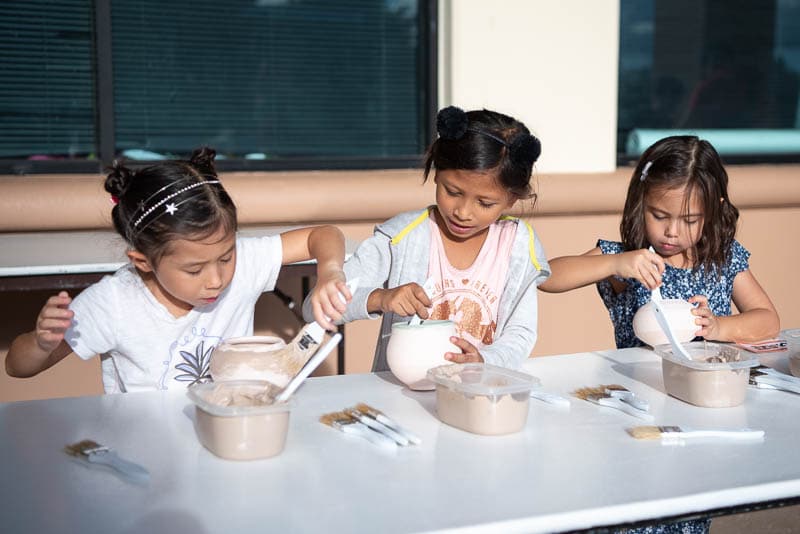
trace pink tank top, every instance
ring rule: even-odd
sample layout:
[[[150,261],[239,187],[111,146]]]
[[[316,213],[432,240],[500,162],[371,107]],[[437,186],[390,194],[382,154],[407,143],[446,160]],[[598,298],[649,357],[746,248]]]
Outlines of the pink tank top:
[[[431,298],[433,305],[430,318],[442,320],[448,319],[455,322],[458,335],[475,345],[478,349],[493,342],[496,328],[499,303],[506,281],[512,245],[516,234],[517,224],[510,220],[500,220],[490,226],[486,239],[474,263],[466,269],[460,270],[451,265],[446,255],[440,231],[434,220],[429,218],[432,235],[428,269],[428,277],[435,281],[435,289]]]

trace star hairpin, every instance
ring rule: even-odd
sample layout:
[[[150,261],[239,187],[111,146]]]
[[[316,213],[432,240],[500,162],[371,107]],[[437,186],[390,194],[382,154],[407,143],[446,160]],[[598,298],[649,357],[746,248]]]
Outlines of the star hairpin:
[[[170,214],[170,215],[174,215],[174,214],[177,210],[178,209],[175,203],[169,203],[171,204],[167,204],[165,208],[166,212]]]

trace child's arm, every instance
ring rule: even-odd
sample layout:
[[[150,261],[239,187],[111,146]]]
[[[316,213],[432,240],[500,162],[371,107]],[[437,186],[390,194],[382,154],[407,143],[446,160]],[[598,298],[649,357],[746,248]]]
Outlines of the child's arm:
[[[349,302],[352,296],[346,285],[346,280],[343,268],[345,253],[345,237],[338,228],[329,225],[292,230],[281,234],[283,251],[282,264],[313,259],[317,260],[317,283],[310,297],[314,318],[320,325],[329,330],[335,330],[334,321],[339,320],[346,307],[346,303],[339,298],[339,293]]]
[[[563,256],[550,260],[551,275],[546,281],[539,285],[540,290],[551,293],[559,293],[586,286],[611,277],[618,276],[624,278],[635,278],[651,290],[661,284],[661,276],[665,269],[663,257],[646,249],[635,250],[618,254],[603,254],[599,246],[579,256]]]
[[[73,312],[67,308],[72,300],[66,292],[62,291],[56,296],[50,297],[40,312],[36,322],[36,327],[33,331],[17,336],[12,343],[7,354],[5,364],[8,375],[21,378],[33,376],[54,365],[72,352],[71,348],[64,340],[64,334],[71,324]]]
[[[699,318],[695,321],[701,328],[696,334],[710,340],[737,342],[753,342],[776,337],[780,330],[780,322],[779,317],[771,301],[749,269],[738,273],[734,279],[732,299],[740,313],[722,317],[715,316],[709,307],[707,297],[700,295],[690,297],[689,302],[698,303],[698,307],[691,312]]]

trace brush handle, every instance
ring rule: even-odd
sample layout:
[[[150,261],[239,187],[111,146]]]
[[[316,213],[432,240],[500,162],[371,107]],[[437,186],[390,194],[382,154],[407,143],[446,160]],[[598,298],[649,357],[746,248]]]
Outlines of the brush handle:
[[[341,426],[341,428],[344,432],[359,436],[384,449],[391,450],[396,450],[397,446],[396,442],[392,439],[369,428],[369,427],[358,421],[354,421]]]
[[[645,400],[640,398],[630,391],[606,389],[606,393],[621,400],[637,409],[645,412],[649,411],[649,403]]]
[[[87,461],[94,464],[99,464],[106,465],[116,470],[120,473],[134,479],[145,480],[149,477],[149,473],[145,468],[140,465],[123,459],[118,455],[116,451],[109,449],[90,452],[86,457]]]
[[[275,397],[275,401],[280,402],[285,402],[308,376],[320,365],[342,338],[341,333],[335,333],[327,343],[317,350],[314,354],[305,364],[300,370],[289,382]]]
[[[570,402],[567,398],[551,393],[541,391],[531,390],[529,395],[530,397],[555,406],[570,408]]]
[[[362,423],[374,430],[389,437],[395,441],[398,445],[405,446],[409,445],[409,440],[405,437],[386,425],[377,420],[370,417],[354,409],[355,410],[349,410],[347,413],[356,418]]]
[[[800,386],[800,378],[796,377],[792,375],[788,375],[779,371],[775,369],[763,366],[759,366],[751,369],[757,373],[762,373],[771,377],[788,383],[794,385]]]
[[[769,375],[767,376],[756,376],[751,378],[758,384],[762,384],[770,386],[775,389],[800,394],[800,386],[790,382],[774,376]]]
[[[686,359],[692,361],[691,357],[685,349],[677,340],[666,317],[658,299],[651,298],[651,302],[653,303],[653,309],[656,319],[662,330],[668,338],[673,350],[673,354],[678,355]]]
[[[417,436],[405,428],[396,423],[396,422],[387,416],[381,413],[380,413],[375,416],[376,420],[380,422],[406,437],[411,443],[416,444],[421,444],[422,440]]]
[[[755,430],[747,428],[736,429],[698,430],[685,428],[678,432],[662,432],[662,439],[679,440],[697,438],[711,438],[740,441],[753,440],[759,440],[763,439],[765,432],[762,430]]]
[[[614,397],[602,397],[597,400],[597,403],[603,406],[617,409],[640,419],[648,421],[654,421],[654,416],[650,413],[637,409],[630,405],[623,402],[619,399]]]

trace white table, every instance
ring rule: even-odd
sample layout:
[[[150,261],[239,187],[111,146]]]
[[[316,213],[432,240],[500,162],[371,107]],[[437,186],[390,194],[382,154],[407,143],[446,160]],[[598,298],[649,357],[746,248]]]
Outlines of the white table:
[[[696,426],[748,426],[766,430],[764,442],[669,446],[631,439],[623,429],[642,423],[626,414],[573,399],[569,411],[532,400],[527,426],[521,433],[493,437],[473,435],[440,423],[435,415],[435,395],[431,392],[411,392],[385,373],[312,378],[298,391],[285,451],[272,459],[244,462],[220,460],[198,444],[193,427],[194,408],[181,391],[129,394],[0,404],[0,478],[3,490],[0,506],[4,532],[153,532],[157,533],[302,532],[553,532],[734,510],[741,506],[795,502],[800,495],[800,463],[796,461],[800,395],[750,388],[743,406],[723,409],[696,408],[664,394],[659,359],[648,349],[623,350],[537,358],[526,363],[527,370],[541,379],[546,390],[567,394],[578,387],[606,383],[622,383],[650,401],[657,423]],[[361,401],[377,406],[420,435],[424,443],[388,454],[360,439],[337,432],[317,421],[318,416]],[[135,485],[107,472],[84,467],[61,452],[63,445],[89,438],[118,449],[123,456],[147,466],[152,475],[148,486]],[[766,358],[776,367],[786,369],[786,352]],[[793,339],[793,350],[800,350],[797,337]]]

